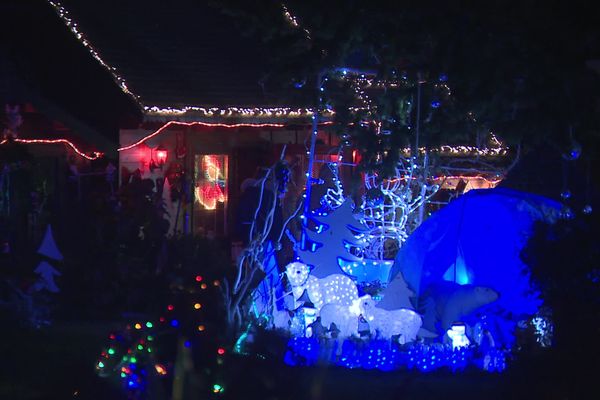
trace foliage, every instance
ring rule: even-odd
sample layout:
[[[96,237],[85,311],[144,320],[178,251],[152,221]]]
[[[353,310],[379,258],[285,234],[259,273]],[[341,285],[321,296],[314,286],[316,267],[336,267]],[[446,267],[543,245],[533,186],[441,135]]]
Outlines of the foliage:
[[[543,224],[537,225],[532,236],[522,254],[524,261],[529,265],[534,282],[538,285],[547,306],[551,309],[556,328],[554,334],[556,346],[574,356],[581,356],[590,351],[589,346],[597,348],[597,335],[600,330],[600,301],[598,295],[600,291],[600,271],[597,260],[600,256],[597,240],[600,234],[597,216],[590,216],[571,221],[562,220],[553,225]]]
[[[294,88],[292,98],[303,98],[305,102],[330,106],[336,110],[336,129],[339,134],[349,133],[352,144],[363,153],[363,167],[387,170],[395,165],[397,153],[389,150],[415,143],[415,125],[420,122],[420,143],[433,146],[443,143],[474,143],[480,145],[488,131],[494,132],[511,146],[522,145],[526,150],[547,142],[562,152],[574,139],[592,150],[600,137],[600,120],[598,94],[600,78],[588,63],[600,54],[600,36],[588,6],[558,5],[540,8],[533,2],[472,3],[444,2],[377,2],[342,1],[319,2],[290,0],[283,5],[275,1],[257,9],[253,4],[230,1],[220,2],[219,7],[238,18],[240,26],[267,48],[269,70],[265,71],[267,88]],[[397,82],[397,87],[371,92],[373,100],[371,109],[352,113],[346,112],[350,106],[356,106],[356,88],[347,80],[331,79],[320,93],[317,78],[322,73],[337,73],[341,67],[371,72],[378,82]],[[420,111],[416,103],[418,86],[422,90]],[[368,115],[376,124],[357,124]],[[385,136],[375,134],[380,128],[391,133]]]

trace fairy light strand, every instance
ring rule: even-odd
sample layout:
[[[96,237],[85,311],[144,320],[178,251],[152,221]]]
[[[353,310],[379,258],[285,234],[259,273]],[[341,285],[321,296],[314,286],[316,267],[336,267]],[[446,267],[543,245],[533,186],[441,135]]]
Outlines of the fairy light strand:
[[[286,126],[285,124],[277,123],[239,123],[235,124],[215,123],[210,123],[197,121],[191,122],[169,121],[160,128],[137,141],[129,145],[124,146],[117,149],[119,152],[131,149],[154,137],[159,135],[172,126],[178,126],[191,127],[196,126],[231,129],[236,128],[282,128]],[[322,123],[321,125],[330,125],[334,122],[327,121]]]
[[[23,139],[15,138],[11,140],[16,143],[29,144],[65,144],[71,148],[80,156],[91,161],[102,157],[105,153],[95,151],[88,154],[92,154],[89,155],[80,150],[80,149],[67,139]],[[8,138],[0,142],[0,145],[3,145],[9,142]]]
[[[269,107],[231,107],[225,108],[211,107],[186,106],[181,108],[150,106],[144,106],[145,114],[149,116],[167,116],[180,117],[189,114],[197,114],[203,117],[219,117],[228,118],[232,117],[249,118],[305,118],[312,117],[312,108]],[[325,117],[331,117],[336,113],[332,110],[323,110],[322,112]]]
[[[125,79],[117,72],[116,68],[110,65],[105,61],[79,28],[78,23],[71,17],[69,12],[60,2],[56,1],[48,0],[48,2],[53,8],[58,15],[83,46],[87,49],[91,56],[103,67],[110,73],[114,80],[125,94],[129,95],[137,104],[141,106],[141,98],[130,90]]]

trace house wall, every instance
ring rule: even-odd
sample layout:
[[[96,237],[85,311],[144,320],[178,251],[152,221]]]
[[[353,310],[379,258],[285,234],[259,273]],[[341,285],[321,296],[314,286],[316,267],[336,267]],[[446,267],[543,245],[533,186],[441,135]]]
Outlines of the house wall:
[[[172,212],[178,219],[171,224],[177,231],[219,236],[235,235],[234,223],[240,199],[242,182],[250,178],[255,178],[260,168],[269,167],[278,160],[285,145],[286,160],[296,166],[293,181],[303,181],[306,164],[306,150],[305,145],[311,137],[309,127],[264,129],[251,127],[238,128],[172,127],[130,149],[119,152],[119,183],[126,184],[130,179],[131,175],[137,171],[142,179],[152,179],[156,184],[157,190],[162,190],[163,179],[167,177],[172,185],[176,180],[175,171],[184,171],[189,179],[180,190],[187,191],[187,205],[178,205],[179,209]],[[196,184],[193,180],[198,155],[224,155],[228,156],[227,201],[222,205],[218,205],[216,210],[203,211],[194,194]],[[157,131],[161,126],[147,126],[146,129],[121,129],[120,134],[120,146],[124,147],[134,143]],[[330,143],[334,145],[334,139],[327,132],[318,132],[318,152],[326,154],[331,150]],[[162,168],[151,169],[152,160],[156,161],[156,151],[159,147],[167,151],[167,162]],[[301,191],[303,182],[294,186],[294,190]]]

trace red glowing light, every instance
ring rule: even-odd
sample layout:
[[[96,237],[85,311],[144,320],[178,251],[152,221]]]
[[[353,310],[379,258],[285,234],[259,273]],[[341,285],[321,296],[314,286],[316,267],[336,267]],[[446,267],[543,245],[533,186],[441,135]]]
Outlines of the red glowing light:
[[[16,138],[12,140],[17,143],[30,144],[64,144],[70,147],[80,156],[89,160],[95,160],[103,156],[104,154],[100,152],[91,152],[91,155],[87,155],[74,145],[73,143],[66,139],[22,139]],[[1,146],[9,141],[6,139],[0,142]]]
[[[169,311],[173,311],[174,307],[174,306],[170,304],[167,306],[167,310]]]
[[[167,150],[161,149],[157,149],[156,152],[156,156],[158,165],[161,166],[165,165],[167,158]]]
[[[161,316],[159,319],[160,322],[165,322],[165,318]]]
[[[115,335],[111,333],[109,336],[109,339],[114,340],[115,339]]]
[[[225,353],[225,349],[220,347],[220,348],[217,349],[217,353],[220,355],[224,355]]]
[[[216,210],[217,202],[224,203],[227,199],[227,163],[228,157],[224,155],[203,155],[196,158],[197,166],[196,165],[198,178],[195,190],[195,197],[198,202],[203,205],[206,210]]]
[[[196,282],[201,282],[203,280],[202,276],[198,275],[195,277]]]

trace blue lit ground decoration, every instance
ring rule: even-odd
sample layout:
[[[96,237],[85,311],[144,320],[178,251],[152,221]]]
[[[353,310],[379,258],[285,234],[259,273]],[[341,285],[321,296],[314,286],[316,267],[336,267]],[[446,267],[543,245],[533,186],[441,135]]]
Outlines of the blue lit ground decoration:
[[[349,339],[344,341],[332,340],[320,340],[313,338],[296,337],[289,340],[284,360],[287,365],[298,366],[333,365],[352,369],[357,368],[369,370],[375,369],[383,371],[389,371],[405,369],[426,372],[434,371],[443,368],[456,372],[472,366],[491,372],[503,372],[506,367],[506,355],[503,350],[495,348],[484,349],[477,347],[464,347],[453,349],[451,345],[438,343],[434,344],[425,344],[419,343],[402,346],[393,343],[387,340],[374,340],[366,341]]]

